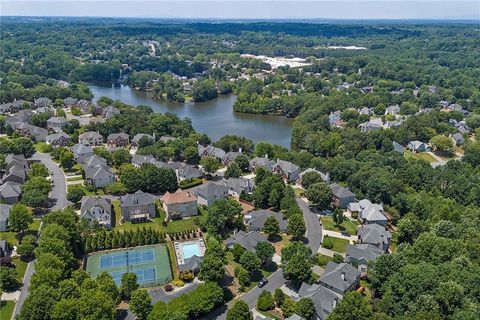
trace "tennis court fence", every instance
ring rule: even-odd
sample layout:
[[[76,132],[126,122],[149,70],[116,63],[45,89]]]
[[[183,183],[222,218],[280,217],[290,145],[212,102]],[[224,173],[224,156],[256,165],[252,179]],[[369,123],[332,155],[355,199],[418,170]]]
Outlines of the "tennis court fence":
[[[150,282],[147,282],[139,283],[140,288],[141,287],[152,287],[156,286],[163,285],[171,281],[173,279],[170,275],[170,277],[166,277],[160,278]]]

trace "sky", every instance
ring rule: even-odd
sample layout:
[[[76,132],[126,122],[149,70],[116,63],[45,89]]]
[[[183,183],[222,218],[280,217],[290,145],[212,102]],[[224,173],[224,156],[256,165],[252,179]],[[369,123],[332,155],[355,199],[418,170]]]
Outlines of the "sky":
[[[480,20],[480,0],[383,0],[263,0],[259,1],[219,0],[208,1],[202,0],[119,0],[85,0],[81,1],[67,0],[0,0],[0,16],[80,16],[115,17],[177,18],[200,19],[204,18],[219,19],[471,19]]]

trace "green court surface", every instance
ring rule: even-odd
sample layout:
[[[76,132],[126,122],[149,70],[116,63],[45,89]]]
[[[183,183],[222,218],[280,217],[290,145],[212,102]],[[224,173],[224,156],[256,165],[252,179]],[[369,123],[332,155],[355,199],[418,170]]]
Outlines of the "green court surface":
[[[168,251],[165,245],[153,245],[99,252],[93,254],[88,257],[86,270],[93,278],[104,272],[110,273],[117,285],[120,284],[122,275],[127,272],[132,272],[136,274],[139,285],[143,287],[153,286],[168,283],[172,278],[172,273],[169,258]]]

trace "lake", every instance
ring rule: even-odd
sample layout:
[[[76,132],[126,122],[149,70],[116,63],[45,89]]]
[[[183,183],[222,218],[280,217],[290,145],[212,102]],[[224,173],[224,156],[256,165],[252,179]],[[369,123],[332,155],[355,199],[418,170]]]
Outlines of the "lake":
[[[207,134],[214,142],[223,136],[228,134],[233,135],[243,136],[250,139],[255,143],[263,141],[283,146],[289,148],[290,146],[292,128],[294,120],[285,117],[238,113],[233,111],[233,105],[236,99],[235,95],[230,95],[220,96],[216,99],[200,103],[189,103],[181,104],[177,103],[153,100],[147,93],[134,90],[128,86],[124,85],[118,86],[111,86],[89,85],[90,89],[94,95],[94,101],[97,101],[101,96],[105,96],[133,106],[144,105],[150,106],[154,112],[166,113],[167,112],[175,114],[182,118],[186,117],[190,118],[196,131]]]

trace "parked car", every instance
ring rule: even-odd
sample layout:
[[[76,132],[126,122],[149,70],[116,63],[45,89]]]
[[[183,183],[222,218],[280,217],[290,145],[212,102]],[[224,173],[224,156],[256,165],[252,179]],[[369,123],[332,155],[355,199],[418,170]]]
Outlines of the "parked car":
[[[268,279],[267,278],[263,278],[263,279],[259,281],[258,286],[260,288],[264,287],[268,282]]]
[[[344,231],[343,232],[342,230],[341,235],[348,237],[350,237],[350,234],[348,232]]]

